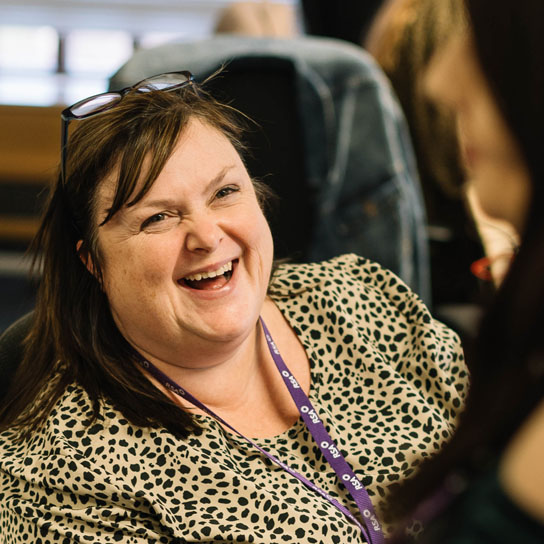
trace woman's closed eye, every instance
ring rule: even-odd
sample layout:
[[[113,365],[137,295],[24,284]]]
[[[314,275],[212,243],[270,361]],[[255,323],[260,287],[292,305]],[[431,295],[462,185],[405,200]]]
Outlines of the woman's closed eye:
[[[140,230],[150,232],[164,230],[171,223],[174,218],[179,220],[179,216],[180,215],[166,212],[161,212],[151,216],[143,221],[141,225]]]
[[[239,192],[239,187],[230,185],[223,187],[220,189],[215,193],[215,197],[219,199],[224,199],[234,193]]]

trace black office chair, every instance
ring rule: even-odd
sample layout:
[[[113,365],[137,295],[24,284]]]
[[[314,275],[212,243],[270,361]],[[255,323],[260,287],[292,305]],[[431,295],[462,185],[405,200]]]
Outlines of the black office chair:
[[[29,331],[32,323],[33,313],[31,312],[20,318],[9,327],[0,337],[0,404],[8,389],[12,378],[23,355],[23,342]]]

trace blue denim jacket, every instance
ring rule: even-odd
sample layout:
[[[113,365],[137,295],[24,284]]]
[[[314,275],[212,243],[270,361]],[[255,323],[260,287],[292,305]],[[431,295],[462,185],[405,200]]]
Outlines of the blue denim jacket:
[[[346,42],[324,38],[303,37],[291,39],[254,38],[233,36],[218,36],[194,42],[176,42],[137,52],[112,78],[110,88],[122,88],[153,74],[189,68],[195,75],[209,74],[224,62],[241,57],[274,57],[290,60],[295,68],[297,99],[303,126],[307,182],[316,192],[316,224],[307,254],[309,259],[319,261],[344,253],[356,253],[376,261],[401,277],[426,303],[430,305],[430,279],[424,208],[412,147],[403,115],[386,78],[368,54],[360,48]]]

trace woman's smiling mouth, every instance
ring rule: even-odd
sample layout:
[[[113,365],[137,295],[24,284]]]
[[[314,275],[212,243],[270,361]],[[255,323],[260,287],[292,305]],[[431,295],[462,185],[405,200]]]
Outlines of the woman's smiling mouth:
[[[202,290],[212,290],[219,289],[228,283],[232,276],[233,260],[216,269],[208,272],[202,272],[186,276],[177,282],[193,289]]]

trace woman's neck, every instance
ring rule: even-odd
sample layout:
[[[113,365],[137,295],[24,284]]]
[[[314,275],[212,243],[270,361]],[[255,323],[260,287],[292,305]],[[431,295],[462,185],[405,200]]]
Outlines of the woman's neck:
[[[275,436],[290,428],[300,415],[272,358],[260,323],[256,323],[254,328],[242,342],[231,350],[223,346],[214,356],[214,364],[210,364],[208,357],[203,368],[188,367],[162,363],[149,359],[171,379],[193,395],[202,403],[245,435],[255,438],[263,438]],[[281,313],[272,301],[266,301],[261,314],[286,362],[304,391],[308,393],[310,386],[309,362],[302,344]],[[175,402],[194,414],[205,414],[189,402],[168,390],[149,375],[147,376]]]
[[[254,389],[259,376],[259,370],[263,365],[263,361],[268,355],[262,348],[262,331],[258,322],[252,331],[238,343],[226,344],[215,346],[208,351],[201,350],[198,358],[192,357],[188,364],[178,363],[174,364],[158,360],[150,356],[149,360],[172,380],[183,388],[212,410],[234,409],[242,403]],[[176,396],[174,400],[191,409],[192,405]],[[150,378],[160,389],[165,390],[164,386],[151,377]]]

